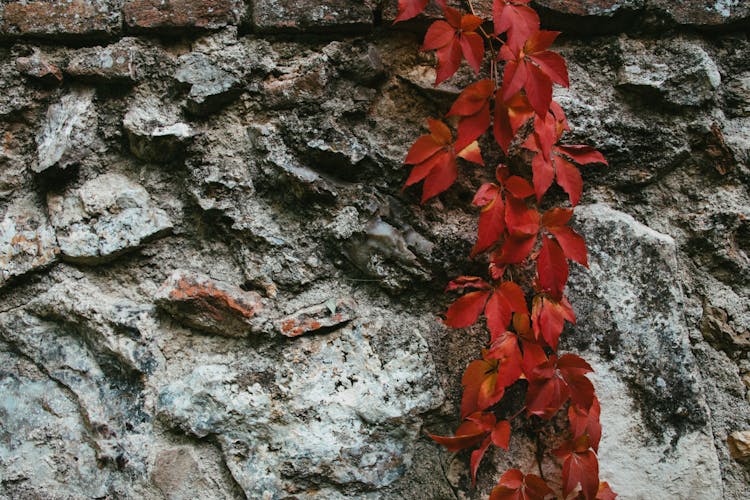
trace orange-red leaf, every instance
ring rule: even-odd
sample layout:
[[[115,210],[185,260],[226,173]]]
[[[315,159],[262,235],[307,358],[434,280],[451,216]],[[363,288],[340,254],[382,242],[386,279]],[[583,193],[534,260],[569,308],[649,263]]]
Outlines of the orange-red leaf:
[[[437,20],[428,28],[422,48],[423,51],[439,49],[451,43],[456,37],[456,29],[447,22],[443,20]]]
[[[486,430],[480,425],[475,422],[469,421],[464,421],[456,431],[454,436],[441,436],[428,434],[430,438],[442,445],[452,452],[456,452],[475,445],[483,440],[486,434]]]
[[[558,301],[539,295],[534,298],[532,309],[532,324],[535,337],[538,341],[541,337],[552,349],[556,349],[559,337],[562,332],[565,320],[575,324],[575,315],[567,299],[563,297]]]
[[[535,114],[525,95],[518,91],[506,101],[500,92],[496,93],[493,130],[496,141],[507,155],[507,153],[514,137],[522,125]]]
[[[599,490],[599,468],[596,454],[590,449],[588,437],[584,435],[572,441],[565,443],[553,453],[564,461],[562,470],[563,490],[565,497],[569,496],[576,488],[580,484],[584,500],[595,500]]]
[[[554,179],[554,167],[551,161],[546,160],[542,154],[536,154],[532,161],[533,182],[538,203],[551,185]]]
[[[554,52],[548,51],[543,51],[529,56],[532,61],[536,63],[545,74],[554,82],[565,87],[569,87],[569,78],[566,64],[564,58],[560,55]]]
[[[511,428],[510,424],[507,420],[503,420],[498,422],[493,429],[491,435],[492,443],[496,446],[507,450],[509,446],[510,437],[511,433]]]
[[[480,277],[472,276],[461,276],[449,282],[446,288],[446,292],[450,291],[463,290],[469,288],[483,290],[487,290],[492,287]]]
[[[533,33],[539,30],[540,22],[538,14],[531,8],[525,5],[517,5],[528,3],[526,0],[517,0],[513,2],[502,0],[495,0],[493,4],[493,10],[494,28],[495,34],[501,34],[507,31],[508,35],[509,41],[520,47]]]
[[[436,53],[438,60],[438,65],[436,71],[436,79],[435,84],[436,86],[453,75],[458,69],[460,65],[462,57],[462,51],[461,44],[458,38],[454,36],[448,44],[438,49]]]
[[[571,228],[567,226],[553,226],[547,228],[557,241],[562,249],[566,257],[571,260],[577,262],[585,267],[588,267],[587,254],[587,250],[585,242],[583,238]]]
[[[554,160],[556,173],[557,182],[569,196],[571,204],[575,207],[578,203],[582,194],[583,184],[581,174],[577,167],[560,156],[555,156]]]
[[[524,294],[520,287],[515,283],[511,281],[506,281],[497,286],[492,296],[487,303],[485,310],[485,315],[487,318],[487,325],[493,337],[505,331],[511,322],[513,312],[523,313],[528,312]]]
[[[524,64],[527,66],[526,79],[524,86],[528,99],[532,107],[538,116],[545,117],[549,110],[552,99],[552,80],[544,71],[535,65],[531,64]]]
[[[474,361],[469,364],[462,378],[462,383],[464,390],[462,397],[461,410],[462,418],[475,412],[484,410],[498,402],[503,397],[505,385],[498,384],[498,372],[499,364],[498,360],[488,359],[483,357],[483,359]]]
[[[444,322],[446,325],[455,328],[465,328],[475,323],[479,315],[483,310],[491,291],[477,291],[471,292],[457,299],[448,309],[446,313],[446,318]]]
[[[477,75],[479,73],[485,50],[484,41],[479,34],[472,32],[463,32],[460,36],[460,42],[464,58],[466,59],[468,63],[474,70]]]
[[[592,406],[587,409],[575,405],[571,405],[568,410],[568,415],[570,428],[574,438],[580,437],[584,435],[588,435],[592,449],[597,453],[602,431],[602,427],[600,421],[600,415],[601,409],[598,399],[594,396]]]
[[[448,189],[456,180],[458,172],[455,158],[451,155],[447,160],[436,165],[424,180],[422,197],[421,201],[422,203]]]

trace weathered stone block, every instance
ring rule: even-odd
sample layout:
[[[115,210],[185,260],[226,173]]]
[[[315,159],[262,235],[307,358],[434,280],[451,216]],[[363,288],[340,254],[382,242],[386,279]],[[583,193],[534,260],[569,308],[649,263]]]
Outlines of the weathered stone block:
[[[46,84],[58,84],[63,81],[63,76],[59,67],[49,62],[43,54],[37,48],[30,56],[23,56],[16,59],[16,69],[20,72],[31,78],[37,79]]]
[[[194,135],[192,128],[186,123],[179,121],[176,110],[163,106],[161,101],[154,98],[140,99],[131,105],[123,120],[123,124],[128,136],[131,152],[140,160],[162,163],[173,161],[180,156],[186,144]]]
[[[163,30],[178,29],[216,29],[231,25],[238,25],[244,16],[246,7],[242,0],[126,0],[123,9],[123,14],[126,25],[134,29],[159,29]]]
[[[240,93],[240,82],[237,77],[215,65],[209,56],[199,53],[191,53],[180,57],[180,65],[175,74],[175,78],[180,82],[190,86],[187,101],[187,111],[193,114],[206,115],[218,109],[223,105],[233,100]]]
[[[254,26],[257,30],[265,32],[280,31],[310,31],[315,32],[328,31],[355,31],[361,33],[372,28],[375,4],[372,0],[336,0],[314,1],[276,0],[255,0],[253,7],[252,21]]]
[[[103,47],[95,47],[80,49],[73,54],[64,69],[66,74],[83,80],[106,81],[115,81],[132,83],[138,80],[142,75],[142,69],[144,54],[144,48],[135,38],[124,38],[116,43]]]
[[[46,120],[37,137],[37,163],[31,167],[34,172],[41,172],[55,165],[62,168],[78,163],[92,152],[96,140],[97,124],[98,120],[93,101],[95,92],[91,89],[73,90],[57,103],[51,105],[47,111]]]
[[[10,279],[22,275],[30,271],[48,266],[56,260],[59,251],[54,231],[41,208],[34,201],[33,197],[25,197],[13,202],[7,210],[0,224],[0,288]]]
[[[241,337],[257,330],[264,319],[255,317],[263,307],[262,299],[259,294],[236,287],[190,271],[177,270],[165,282],[155,296],[156,303],[171,314],[179,322],[202,331],[224,336]]]
[[[0,35],[25,36],[51,38],[61,37],[76,38],[97,38],[110,37],[118,33],[121,27],[120,7],[123,0],[77,0],[55,1],[32,1],[10,0],[0,5]]]
[[[125,252],[136,248],[142,244],[167,233],[172,227],[170,219],[164,211],[154,206],[148,193],[142,186],[119,174],[110,173],[98,177],[87,182],[78,189],[72,189],[60,194],[48,194],[48,208],[51,222],[56,229],[63,258],[70,261],[91,264],[106,262]]]

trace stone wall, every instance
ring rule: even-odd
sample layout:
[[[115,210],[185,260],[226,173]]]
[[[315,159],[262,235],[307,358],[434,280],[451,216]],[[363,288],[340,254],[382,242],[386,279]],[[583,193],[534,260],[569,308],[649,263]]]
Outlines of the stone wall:
[[[0,498],[262,499],[424,499],[483,498],[507,466],[533,467],[533,428],[516,427],[509,454],[498,452],[480,468],[478,488],[469,486],[467,454],[452,455],[429,440],[424,432],[451,433],[457,424],[461,372],[485,341],[482,329],[448,330],[437,319],[449,300],[441,291],[450,277],[481,271],[482,263],[467,261],[476,222],[467,202],[486,172],[465,167],[456,188],[422,207],[414,190],[400,191],[408,170],[400,163],[428,117],[443,114],[471,75],[465,67],[454,79],[434,89],[433,56],[418,52],[427,17],[393,27],[395,1],[355,0],[129,0],[5,1],[0,9]],[[574,269],[569,292],[580,323],[565,334],[562,349],[579,352],[596,367],[594,381],[602,401],[601,474],[624,499],[742,499],[750,497],[750,470],[741,460],[750,456],[750,358],[750,5],[742,0],[537,1],[545,26],[566,31],[557,46],[570,62],[571,89],[555,91],[574,127],[574,139],[601,147],[611,167],[585,171],[585,196],[575,222],[590,244],[591,270]],[[547,477],[559,482],[557,463],[547,450]]]

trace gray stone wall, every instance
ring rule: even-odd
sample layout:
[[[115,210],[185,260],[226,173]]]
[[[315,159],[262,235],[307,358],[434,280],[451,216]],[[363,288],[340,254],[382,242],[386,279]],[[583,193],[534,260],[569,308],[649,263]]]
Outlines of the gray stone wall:
[[[400,163],[428,117],[441,116],[472,76],[467,68],[438,88],[432,87],[434,60],[418,50],[428,17],[393,27],[395,1],[73,0],[64,2],[4,1],[0,4],[0,473],[0,497],[55,499],[112,498],[153,499],[424,499],[483,498],[506,467],[533,468],[534,428],[515,425],[510,450],[485,459],[474,490],[468,476],[468,454],[450,454],[429,440],[424,432],[450,434],[457,424],[461,372],[486,340],[482,327],[449,331],[437,319],[450,299],[441,292],[450,277],[481,272],[483,264],[467,260],[477,220],[468,203],[476,186],[491,172],[463,165],[457,186],[423,207],[413,190],[400,191],[409,170]],[[575,268],[568,292],[580,321],[563,336],[562,350],[580,353],[597,369],[593,379],[602,402],[601,474],[624,499],[742,499],[750,497],[750,408],[747,391],[750,378],[750,6],[742,0],[537,1],[546,27],[565,31],[557,46],[569,61],[572,87],[555,91],[574,128],[571,141],[595,144],[609,157],[610,167],[585,170],[584,200],[574,222],[589,242],[591,269]],[[559,468],[546,443],[546,477],[559,482]]]

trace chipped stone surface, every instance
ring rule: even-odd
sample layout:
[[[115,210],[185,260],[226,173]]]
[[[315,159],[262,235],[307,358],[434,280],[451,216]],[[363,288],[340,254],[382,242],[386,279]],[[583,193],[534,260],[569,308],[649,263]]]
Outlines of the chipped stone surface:
[[[70,0],[53,2],[38,0],[9,0],[0,5],[0,35],[13,35],[52,38],[56,37],[79,38],[100,38],[113,36],[119,32],[121,24],[120,8],[123,0]]]
[[[30,271],[48,266],[57,260],[59,250],[54,230],[47,220],[47,216],[38,204],[33,196],[26,196],[17,200],[7,208],[0,224],[0,286],[4,285],[8,280],[22,275]]]
[[[177,270],[163,284],[155,296],[156,303],[171,314],[176,320],[189,326],[209,333],[237,337],[242,337],[258,329],[265,319],[256,317],[263,309],[262,299],[258,293],[245,291],[239,288],[190,271]]]
[[[743,431],[735,431],[728,437],[727,441],[732,458],[739,461],[745,461],[750,460],[750,431],[745,430]]]
[[[95,108],[94,101],[95,92],[91,89],[78,89],[62,97],[59,102],[51,105],[48,110],[44,124],[37,136],[37,163],[31,167],[36,172],[41,172],[53,166],[64,168],[78,163],[91,153],[95,147],[98,118]]]
[[[308,307],[276,321],[275,326],[276,330],[286,337],[296,337],[305,334],[333,328],[350,321],[356,317],[356,303],[349,299],[330,299],[324,303]]]
[[[238,25],[245,13],[245,3],[241,0],[124,0],[123,13],[124,21],[129,27],[139,29],[159,29],[163,30],[200,28],[207,29],[215,29],[230,25]]]
[[[143,160],[160,163],[173,161],[179,157],[189,141],[195,134],[190,125],[179,120],[174,108],[166,107],[161,101],[154,97],[150,97],[136,100],[128,110],[123,120],[123,125],[127,133],[131,152],[137,157]]]
[[[105,174],[87,182],[77,189],[72,189],[59,194],[53,193],[48,196],[48,207],[51,223],[55,227],[63,259],[75,262],[94,264],[105,262],[148,241],[165,235],[173,226],[166,212],[154,206],[148,193],[142,186],[119,174]]]
[[[230,73],[216,66],[211,62],[211,58],[203,54],[197,53],[192,53],[181,57],[179,66],[174,77],[180,82],[189,86],[187,110],[194,114],[203,115],[213,112],[239,95],[240,91],[240,81]]]

